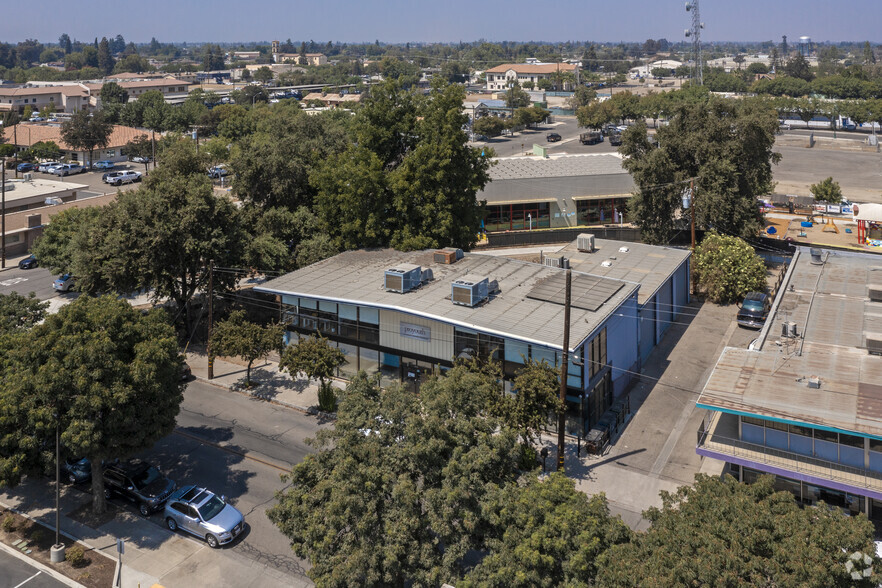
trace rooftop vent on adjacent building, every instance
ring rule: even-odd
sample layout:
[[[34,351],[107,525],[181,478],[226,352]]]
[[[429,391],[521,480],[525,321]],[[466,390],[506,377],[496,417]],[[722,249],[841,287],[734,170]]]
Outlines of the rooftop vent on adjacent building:
[[[489,298],[489,282],[488,278],[474,277],[463,277],[452,282],[451,287],[451,299],[454,304],[465,306],[473,307]]]
[[[810,251],[811,259],[811,263],[817,265],[821,265],[824,263],[823,252],[820,248],[811,248]]]
[[[601,264],[602,267],[612,267],[612,261],[608,260],[604,260]]]
[[[782,323],[782,331],[781,336],[785,338],[794,338],[798,337],[798,333],[797,324],[791,321],[787,321]]]
[[[404,293],[421,286],[422,275],[421,266],[410,264],[400,264],[395,267],[387,269],[385,272],[384,286],[386,290],[400,293]]]
[[[434,278],[432,269],[428,268],[421,271],[421,284],[424,284],[433,280]]]
[[[817,376],[810,376],[808,380],[808,387],[810,388],[819,389],[821,385],[821,381],[819,377]]]
[[[592,234],[586,234],[584,233],[577,236],[577,249],[582,252],[588,252],[590,253],[595,251],[595,236]]]
[[[545,257],[544,264],[547,266],[565,269],[570,269],[569,258],[563,257]]]
[[[501,292],[497,279],[491,279],[488,284],[488,294],[497,294]]]
[[[621,246],[618,251],[621,253],[625,253],[629,252],[629,247],[625,246]]]
[[[864,332],[864,337],[866,342],[866,346],[869,353],[875,355],[882,355],[882,333]]]
[[[436,250],[433,255],[433,260],[435,263],[446,264],[453,264],[458,260],[463,258],[464,256],[462,249],[452,248],[447,248]]]
[[[868,287],[868,295],[869,299],[873,302],[882,302],[882,285],[878,284],[869,284]]]

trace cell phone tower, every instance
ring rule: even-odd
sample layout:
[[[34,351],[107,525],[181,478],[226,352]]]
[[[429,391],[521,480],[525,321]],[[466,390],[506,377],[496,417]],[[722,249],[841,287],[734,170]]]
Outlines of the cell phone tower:
[[[685,29],[684,33],[687,38],[692,37],[694,65],[693,63],[693,82],[703,86],[703,66],[701,50],[700,32],[704,27],[704,23],[700,21],[699,4],[699,0],[692,0],[685,3],[686,12],[692,12],[692,25],[690,29]]]

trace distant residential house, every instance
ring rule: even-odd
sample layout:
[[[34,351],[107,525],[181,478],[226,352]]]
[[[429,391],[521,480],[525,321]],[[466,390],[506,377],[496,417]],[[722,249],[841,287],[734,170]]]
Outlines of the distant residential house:
[[[292,62],[301,65],[310,65],[315,66],[324,65],[328,63],[327,57],[321,53],[308,53],[304,54],[296,53],[282,53],[280,50],[280,41],[272,41],[272,55],[274,63],[279,63]]]
[[[521,87],[529,88],[538,87],[538,82],[545,79],[555,80],[558,75],[564,73],[575,73],[579,67],[575,64],[563,63],[527,63],[525,64],[505,64],[486,70],[486,90],[491,91],[506,90],[516,79]],[[563,85],[564,89],[571,89],[572,83],[565,81]]]
[[[64,142],[61,136],[61,123],[21,123],[4,128],[3,135],[6,143],[12,144],[19,148],[29,148],[39,142],[53,141],[61,150],[63,158],[69,161],[88,164],[89,152],[75,149]],[[122,148],[129,142],[140,136],[146,136],[145,130],[119,125],[114,125],[106,148],[93,150],[92,161],[106,160],[115,161],[123,161],[127,158],[122,154]]]

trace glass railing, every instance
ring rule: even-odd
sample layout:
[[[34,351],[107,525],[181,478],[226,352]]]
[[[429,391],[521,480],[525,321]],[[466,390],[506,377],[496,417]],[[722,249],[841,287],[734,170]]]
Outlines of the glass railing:
[[[792,452],[769,447],[715,434],[716,426],[722,413],[715,412],[708,427],[699,437],[698,448],[726,456],[738,457],[759,464],[765,464],[785,470],[843,483],[858,487],[877,490],[882,490],[882,473],[862,468],[858,468]]]

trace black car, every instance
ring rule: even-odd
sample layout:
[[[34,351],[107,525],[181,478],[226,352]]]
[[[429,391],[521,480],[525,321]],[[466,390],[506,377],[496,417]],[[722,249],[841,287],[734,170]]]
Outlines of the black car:
[[[770,297],[766,294],[758,292],[752,292],[747,294],[740,306],[736,319],[738,325],[750,328],[762,328],[770,311],[771,304]]]
[[[18,265],[19,269],[31,269],[37,267],[37,261],[36,256],[32,254],[27,257],[21,260]]]
[[[546,137],[547,142],[557,142],[561,141],[562,138],[560,134],[556,133],[548,133]]]
[[[89,459],[85,458],[69,458],[60,464],[61,476],[71,484],[85,483],[91,480],[91,463]]]
[[[140,512],[144,517],[161,508],[168,498],[176,488],[176,483],[165,477],[153,466],[138,459],[107,466],[104,473],[105,489],[105,497],[109,499],[115,495],[120,495],[137,504]]]

